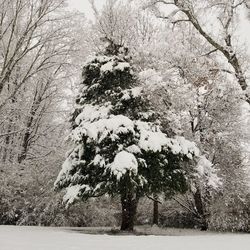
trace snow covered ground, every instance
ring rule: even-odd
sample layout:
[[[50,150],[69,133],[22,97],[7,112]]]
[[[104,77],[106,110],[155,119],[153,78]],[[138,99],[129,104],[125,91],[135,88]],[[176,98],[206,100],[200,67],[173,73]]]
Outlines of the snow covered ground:
[[[117,236],[85,234],[73,230],[62,228],[21,227],[0,226],[0,250],[141,250],[192,250],[233,250],[237,249],[242,250],[250,250],[250,235],[244,234],[216,234],[210,233],[193,235],[195,233],[176,236],[141,236],[121,235]]]

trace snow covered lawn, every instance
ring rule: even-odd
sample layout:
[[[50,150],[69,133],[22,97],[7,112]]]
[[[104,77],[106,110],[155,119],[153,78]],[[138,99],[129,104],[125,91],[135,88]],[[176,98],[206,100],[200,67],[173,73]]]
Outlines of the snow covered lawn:
[[[141,250],[191,250],[250,250],[250,235],[244,234],[198,234],[196,235],[188,234],[177,236],[125,236],[96,235],[90,234],[84,234],[77,231],[71,231],[70,229],[60,228],[23,227],[0,226],[0,250]]]

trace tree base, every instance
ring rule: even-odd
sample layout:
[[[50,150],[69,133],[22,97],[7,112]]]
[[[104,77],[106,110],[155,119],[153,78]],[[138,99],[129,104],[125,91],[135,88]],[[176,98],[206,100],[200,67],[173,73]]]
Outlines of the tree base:
[[[133,232],[134,230],[134,226],[136,214],[138,200],[132,196],[134,195],[129,193],[121,196],[122,214],[122,221],[120,230],[122,231],[129,232]]]

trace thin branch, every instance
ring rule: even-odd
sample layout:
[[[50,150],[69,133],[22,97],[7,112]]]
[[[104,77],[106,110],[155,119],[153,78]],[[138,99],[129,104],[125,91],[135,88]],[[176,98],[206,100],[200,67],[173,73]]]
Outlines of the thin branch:
[[[214,49],[211,51],[205,54],[201,55],[202,56],[208,56],[212,54],[213,53],[217,52],[218,51],[217,47],[216,49]]]
[[[146,197],[153,201],[158,203],[161,204],[162,204],[162,202],[148,195],[146,195]]]
[[[21,129],[21,130],[9,132],[2,134],[0,134],[0,137],[5,137],[13,134],[17,134],[23,131],[25,129]]]

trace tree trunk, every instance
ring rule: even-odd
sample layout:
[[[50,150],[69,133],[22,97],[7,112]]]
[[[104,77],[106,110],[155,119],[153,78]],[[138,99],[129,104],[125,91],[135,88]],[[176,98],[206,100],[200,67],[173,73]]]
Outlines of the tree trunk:
[[[4,146],[2,152],[2,161],[5,162],[8,160],[11,162],[15,161],[14,160],[13,151],[13,146],[12,148],[13,142],[13,133],[11,136],[11,132],[16,129],[14,124],[14,128],[13,125],[15,122],[19,117],[17,115],[14,107],[12,105],[11,107],[11,111],[10,116],[7,127],[7,134],[4,141]],[[16,98],[12,98],[11,100],[11,104],[13,105],[16,104]]]
[[[26,125],[25,132],[22,139],[21,146],[21,151],[19,155],[18,156],[18,163],[20,163],[26,159],[30,144],[31,135],[33,128],[32,128],[34,121],[35,117],[37,114],[38,109],[41,103],[41,97],[36,91],[34,98],[29,115],[28,114]],[[38,98],[37,96],[38,94]]]
[[[196,186],[196,191],[193,196],[194,196],[195,206],[198,213],[200,217],[201,230],[204,231],[208,230],[208,225],[207,221],[206,214],[203,201],[202,198],[201,192],[199,188],[199,187]]]
[[[8,134],[5,139],[4,144],[2,156],[2,162],[5,163],[7,159],[8,153],[8,152],[10,149],[10,134]],[[8,128],[7,133],[11,133],[11,125],[8,125]]]
[[[136,212],[137,208],[138,200],[132,193],[121,194],[122,215],[121,231],[133,231],[134,227],[135,220],[136,216]]]
[[[153,225],[158,225],[159,223],[159,206],[158,195],[154,195],[153,208]]]
[[[21,147],[21,151],[19,155],[18,156],[18,163],[20,163],[24,160],[26,159],[29,145],[29,142],[31,134],[31,128],[33,121],[34,118],[33,113],[28,119],[26,126],[25,133],[22,140]]]

